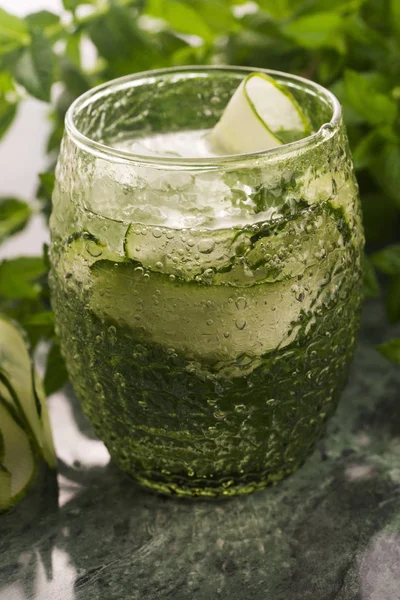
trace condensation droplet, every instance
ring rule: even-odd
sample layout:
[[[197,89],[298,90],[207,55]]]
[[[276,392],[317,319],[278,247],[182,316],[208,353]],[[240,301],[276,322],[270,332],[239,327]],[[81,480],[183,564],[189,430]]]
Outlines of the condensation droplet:
[[[246,308],[247,304],[247,302],[245,298],[243,297],[239,297],[236,301],[236,305],[237,309],[242,310],[243,310]]]
[[[155,266],[159,269],[162,269],[163,267],[163,265],[161,261],[157,261]]]
[[[213,321],[212,319],[208,319],[206,323],[207,323],[208,327],[209,326],[213,325]]]
[[[102,250],[95,242],[91,241],[89,241],[86,245],[86,250],[92,257],[97,258],[101,256],[102,254]]]
[[[238,328],[236,329],[243,330],[246,326],[246,321],[243,319],[236,319],[235,324],[235,326]]]
[[[212,252],[216,243],[210,238],[205,238],[200,241],[198,245],[199,252],[203,253],[204,254],[208,254]]]
[[[153,237],[158,238],[160,238],[162,235],[162,230],[158,228],[155,228],[152,233]]]

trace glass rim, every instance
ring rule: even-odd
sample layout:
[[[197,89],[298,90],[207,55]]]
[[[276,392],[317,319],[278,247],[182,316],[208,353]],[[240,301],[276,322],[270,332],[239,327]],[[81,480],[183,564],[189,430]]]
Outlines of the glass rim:
[[[285,159],[294,154],[315,146],[331,137],[340,126],[342,113],[340,102],[333,93],[319,84],[300,76],[276,70],[241,66],[221,65],[199,66],[171,67],[144,71],[113,79],[92,88],[77,98],[70,106],[65,117],[65,128],[72,140],[84,150],[101,158],[115,159],[119,162],[157,167],[196,168],[209,167],[220,168],[224,166],[241,166],[262,159],[268,160]],[[202,73],[207,74],[218,71],[245,75],[252,72],[264,73],[273,77],[283,78],[322,97],[329,102],[332,109],[332,115],[330,120],[322,124],[318,130],[299,140],[261,151],[204,158],[190,157],[192,158],[142,155],[130,151],[118,149],[92,139],[81,132],[75,123],[75,115],[94,101],[113,92],[132,87],[135,82],[138,86],[142,80],[150,80],[167,74],[179,74]]]

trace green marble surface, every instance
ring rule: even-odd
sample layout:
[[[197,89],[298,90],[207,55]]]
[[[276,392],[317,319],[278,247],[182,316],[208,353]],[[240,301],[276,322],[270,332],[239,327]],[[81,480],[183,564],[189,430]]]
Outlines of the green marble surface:
[[[400,369],[379,356],[373,346],[392,333],[385,324],[381,306],[375,302],[367,306],[352,375],[336,415],[329,425],[327,435],[307,463],[294,475],[279,485],[251,496],[225,501],[192,501],[163,498],[140,489],[111,465],[105,448],[93,435],[72,394],[59,394],[52,397],[50,403],[60,467],[57,481],[45,472],[28,497],[9,514],[0,518],[0,600],[214,600],[400,600]]]

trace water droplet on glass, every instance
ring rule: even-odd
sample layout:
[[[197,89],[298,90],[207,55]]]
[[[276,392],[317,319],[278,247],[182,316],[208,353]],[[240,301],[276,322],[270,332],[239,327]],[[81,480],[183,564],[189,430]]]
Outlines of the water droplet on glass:
[[[209,326],[213,325],[213,321],[212,319],[208,319],[206,323],[207,323],[208,327]]]
[[[97,335],[95,339],[96,343],[100,343],[98,344],[102,343],[102,337],[99,335]]]
[[[246,308],[247,304],[247,302],[245,298],[243,297],[239,297],[236,301],[236,305],[237,309],[242,310],[243,310]]]
[[[190,247],[193,247],[195,245],[195,241],[191,238],[190,237],[187,241],[187,245]]]
[[[224,334],[223,334],[225,338],[229,338],[230,337],[230,333],[228,332],[224,332]]]
[[[243,319],[236,319],[235,324],[237,328],[237,329],[242,330],[246,327],[246,321]]]
[[[208,254],[212,252],[216,243],[210,238],[205,238],[200,241],[198,247],[199,251],[204,254]]]
[[[155,266],[159,269],[162,269],[163,267],[163,265],[161,261],[157,261]]]
[[[160,238],[162,235],[162,230],[158,228],[155,228],[152,233],[154,238]]]

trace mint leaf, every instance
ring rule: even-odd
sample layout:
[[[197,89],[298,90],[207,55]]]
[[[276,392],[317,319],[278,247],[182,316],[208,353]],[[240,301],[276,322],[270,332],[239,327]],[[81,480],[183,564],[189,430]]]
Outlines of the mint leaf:
[[[49,395],[53,394],[67,383],[68,379],[68,374],[63,357],[62,356],[58,342],[54,342],[48,354],[46,370],[44,380],[44,385],[46,394]]]
[[[31,29],[31,41],[30,46],[25,49],[20,57],[14,67],[14,74],[16,79],[30,94],[39,99],[47,102],[50,101],[50,94],[53,81],[54,59],[51,45],[49,41],[38,28]]]
[[[364,292],[367,297],[377,298],[380,294],[379,284],[375,270],[373,265],[369,259],[365,255],[364,262]]]
[[[0,263],[0,296],[9,299],[33,299],[38,297],[41,291],[41,286],[38,280],[46,274],[46,269],[42,257],[22,257],[8,260],[7,258]]]
[[[17,104],[13,102],[8,102],[5,98],[0,96],[0,139],[3,137],[13,122],[17,112]]]
[[[372,255],[371,259],[373,263],[379,270],[388,275],[393,276],[400,276],[400,244],[394,244],[388,246],[382,250]]]
[[[23,229],[31,216],[31,210],[28,204],[15,198],[0,198],[0,242],[4,241],[9,236]]]
[[[355,147],[353,151],[353,158],[355,169],[360,170],[366,168],[376,159],[377,151],[381,149],[384,143],[378,129],[372,129],[369,133],[362,137],[361,139]]]
[[[395,32],[396,32],[398,41],[400,42],[400,5],[399,0],[390,0],[390,10],[391,14],[390,16],[393,23],[393,27]]]
[[[344,52],[344,38],[342,32],[342,18],[339,14],[328,12],[320,12],[300,17],[282,26],[282,32],[287,36],[294,40],[297,44],[307,49],[316,49],[326,47],[334,48],[340,52]]]
[[[150,2],[149,9],[149,13],[153,16],[161,19],[167,22],[175,30],[181,33],[185,33],[198,36],[209,42],[213,40],[214,35],[210,27],[196,10],[183,2],[176,0],[158,0],[155,2]]]
[[[375,180],[376,184],[382,188],[385,192],[400,209],[400,138],[397,144],[391,143],[386,144],[382,151],[377,154],[370,167],[370,171]]]
[[[378,90],[374,81],[369,78],[364,74],[360,74],[348,68],[345,72],[344,80],[345,102],[363,118],[364,120],[372,125],[378,125],[386,123],[392,123],[396,117],[397,110],[395,102],[388,96]]]
[[[389,281],[387,288],[386,300],[386,304],[387,314],[390,322],[394,323],[400,320],[400,275],[393,278]]]
[[[87,31],[99,53],[108,63],[107,75],[109,78],[154,67],[163,58],[158,51],[153,37],[137,26],[135,15],[132,10],[116,3],[112,3],[107,14],[102,18],[97,19],[89,24]]]
[[[81,37],[79,32],[78,34],[72,35],[68,38],[66,46],[66,56],[69,62],[80,69],[81,63]]]
[[[396,363],[400,364],[400,339],[393,339],[389,341],[378,346],[377,349],[383,356],[392,361]]]
[[[61,79],[65,84],[68,90],[69,94],[71,94],[72,98],[75,98],[82,94],[90,88],[90,82],[81,70],[81,69],[70,62],[64,59],[61,63]]]
[[[0,8],[0,55],[4,53],[9,52],[29,42],[29,31],[25,22],[21,19]]]
[[[18,319],[28,334],[32,347],[36,346],[40,339],[50,339],[54,337],[54,313],[49,310],[43,310],[43,308],[40,304],[37,306],[28,307],[28,311],[30,307],[32,311],[36,308],[39,312],[33,312],[30,314],[26,309],[22,311]]]
[[[221,32],[225,34],[229,32],[235,32],[240,29],[240,25],[234,16],[231,5],[224,0],[189,0],[188,4],[191,6],[204,21],[209,28],[218,32]]]
[[[29,14],[25,18],[25,20],[28,24],[30,28],[35,27],[43,29],[56,25],[60,22],[60,17],[56,14],[47,10],[43,10]]]
[[[380,247],[386,243],[391,239],[395,239],[396,233],[399,229],[400,225],[400,214],[391,200],[382,192],[365,192],[361,194],[363,217],[364,228],[367,239],[369,243]]]
[[[66,11],[74,11],[79,5],[86,4],[93,4],[97,1],[95,0],[62,0],[63,5]]]

